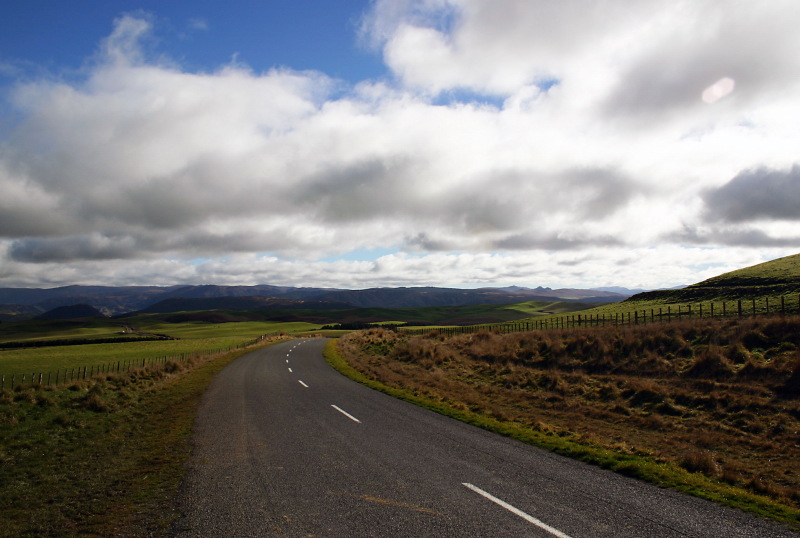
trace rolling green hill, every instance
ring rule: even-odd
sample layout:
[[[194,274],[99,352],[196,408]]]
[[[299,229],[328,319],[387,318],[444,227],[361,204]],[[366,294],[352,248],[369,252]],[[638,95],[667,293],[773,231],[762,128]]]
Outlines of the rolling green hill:
[[[631,303],[654,302],[663,304],[746,299],[756,299],[767,296],[773,297],[800,293],[800,253],[720,275],[678,290],[665,290],[646,292],[634,295],[619,305],[622,309]]]

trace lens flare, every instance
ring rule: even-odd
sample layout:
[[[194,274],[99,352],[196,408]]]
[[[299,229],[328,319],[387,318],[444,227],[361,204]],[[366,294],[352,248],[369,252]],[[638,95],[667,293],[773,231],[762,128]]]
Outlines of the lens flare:
[[[729,77],[724,77],[705,89],[702,93],[702,99],[705,103],[712,104],[731,93],[734,89],[735,85],[735,81]]]

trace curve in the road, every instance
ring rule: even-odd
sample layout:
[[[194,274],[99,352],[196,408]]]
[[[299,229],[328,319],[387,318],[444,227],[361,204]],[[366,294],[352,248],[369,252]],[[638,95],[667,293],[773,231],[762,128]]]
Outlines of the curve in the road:
[[[180,494],[181,519],[174,526],[177,536],[481,537],[485,536],[582,537],[708,537],[759,538],[798,537],[780,525],[672,491],[662,489],[508,439],[395,399],[344,378],[321,358],[325,339],[292,340],[245,355],[220,372],[203,399],[195,423],[193,455]]]

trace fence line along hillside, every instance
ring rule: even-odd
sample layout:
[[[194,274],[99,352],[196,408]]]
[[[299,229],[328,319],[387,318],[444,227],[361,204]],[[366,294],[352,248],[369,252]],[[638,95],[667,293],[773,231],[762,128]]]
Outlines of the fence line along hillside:
[[[506,333],[537,330],[634,325],[653,323],[662,323],[687,319],[710,318],[718,319],[776,315],[800,314],[800,295],[765,297],[757,299],[741,299],[733,301],[710,302],[680,305],[652,306],[623,312],[587,314],[573,314],[561,316],[551,316],[525,321],[497,324],[445,327],[436,328],[439,333],[446,336],[475,333],[484,330]],[[428,334],[432,329],[410,329],[403,326],[396,329],[410,336]]]
[[[280,332],[260,335],[259,337],[236,345],[208,350],[202,350],[186,353],[140,359],[122,360],[97,364],[90,366],[78,366],[59,369],[55,371],[33,372],[29,375],[24,373],[20,374],[0,375],[0,390],[10,389],[17,391],[37,386],[43,386],[60,387],[99,376],[131,372],[148,368],[158,370],[170,369],[188,362],[248,347],[274,336],[279,336]]]

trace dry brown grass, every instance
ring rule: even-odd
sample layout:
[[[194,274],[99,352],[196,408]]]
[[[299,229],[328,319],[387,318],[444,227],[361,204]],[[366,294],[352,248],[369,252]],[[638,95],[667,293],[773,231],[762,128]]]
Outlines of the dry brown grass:
[[[405,337],[383,329],[352,333],[340,339],[339,348],[351,364],[367,376],[391,386],[404,388],[449,404],[598,446],[632,454],[647,454],[658,461],[674,463],[686,469],[764,494],[800,508],[800,381],[800,317],[741,320],[699,320],[634,327],[539,331],[498,335],[486,331],[447,338],[433,331],[424,337]]]

